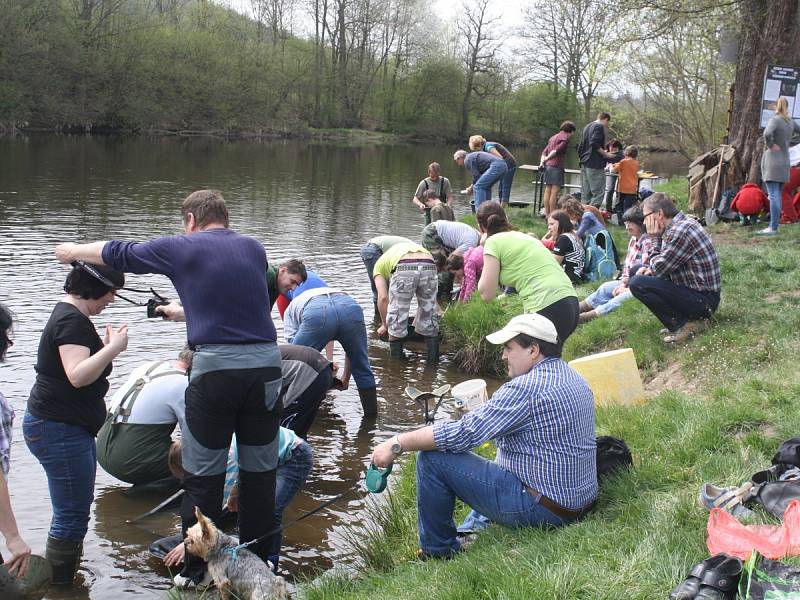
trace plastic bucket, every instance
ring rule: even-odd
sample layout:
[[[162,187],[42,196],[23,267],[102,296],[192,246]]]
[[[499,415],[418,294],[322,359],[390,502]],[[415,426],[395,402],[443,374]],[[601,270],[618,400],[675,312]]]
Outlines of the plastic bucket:
[[[455,404],[457,407],[467,411],[475,409],[488,399],[486,382],[482,379],[471,379],[458,384],[452,388],[451,393],[454,399]]]

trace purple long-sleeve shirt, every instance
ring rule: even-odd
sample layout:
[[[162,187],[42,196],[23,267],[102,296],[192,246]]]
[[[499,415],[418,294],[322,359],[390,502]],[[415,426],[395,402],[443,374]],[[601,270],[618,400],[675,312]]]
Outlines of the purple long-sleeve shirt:
[[[226,228],[217,228],[185,235],[162,237],[144,243],[117,241],[105,243],[102,254],[103,261],[114,269],[132,273],[153,273],[165,275],[170,278],[181,299],[186,317],[188,342],[193,346],[203,344],[244,344],[276,341],[276,331],[269,313],[270,306],[266,274],[267,259],[264,248],[258,241]]]

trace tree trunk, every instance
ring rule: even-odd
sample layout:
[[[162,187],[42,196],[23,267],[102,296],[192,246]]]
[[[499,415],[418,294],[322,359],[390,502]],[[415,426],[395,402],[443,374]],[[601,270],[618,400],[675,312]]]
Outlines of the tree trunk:
[[[760,180],[760,159],[764,148],[760,120],[764,75],[767,64],[780,64],[790,66],[800,66],[800,13],[798,0],[746,0],[742,3],[740,22],[742,26],[740,46],[734,86],[734,98],[729,141],[737,150],[740,168],[734,179],[738,182]]]

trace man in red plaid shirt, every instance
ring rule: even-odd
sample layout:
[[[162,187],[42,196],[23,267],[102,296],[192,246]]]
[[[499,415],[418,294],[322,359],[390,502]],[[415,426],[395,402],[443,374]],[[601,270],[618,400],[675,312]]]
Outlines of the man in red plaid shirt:
[[[642,203],[646,229],[654,244],[646,264],[632,267],[630,272],[636,275],[630,279],[629,288],[633,295],[649,308],[664,325],[665,342],[677,343],[685,341],[704,328],[720,302],[721,277],[719,259],[710,237],[699,222],[679,211],[672,199],[662,193],[654,193]]]

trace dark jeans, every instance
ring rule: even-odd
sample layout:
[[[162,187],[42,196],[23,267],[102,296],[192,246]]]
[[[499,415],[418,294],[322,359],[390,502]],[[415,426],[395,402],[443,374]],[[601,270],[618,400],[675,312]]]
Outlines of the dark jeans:
[[[638,194],[619,194],[619,200],[614,208],[614,212],[619,215],[619,224],[622,225],[622,217],[625,211],[634,206],[638,201]]]
[[[558,334],[558,340],[559,356],[566,340],[574,331],[578,324],[580,311],[578,298],[574,296],[570,296],[559,300],[536,312],[553,322]]]
[[[53,514],[48,535],[61,540],[82,541],[87,531],[94,490],[96,470],[96,449],[94,436],[85,429],[79,426],[38,418],[26,412],[23,421],[23,434],[27,446],[43,467],[47,476]]]
[[[315,418],[320,405],[331,385],[333,377],[332,369],[327,368],[320,372],[303,393],[292,401],[289,405],[284,407],[281,422],[282,427],[290,429],[300,437],[305,438]]]
[[[302,442],[292,450],[290,458],[283,464],[278,467],[276,478],[275,513],[276,528],[281,525],[284,511],[307,479],[313,465],[313,455],[311,447],[308,443]],[[268,556],[274,567],[277,567],[282,541],[282,531],[270,538],[270,548],[268,552]]]
[[[718,307],[720,300],[719,292],[700,292],[687,287],[677,285],[668,280],[653,276],[637,275],[630,279],[629,288],[634,297],[638,299],[661,321],[664,326],[673,333],[690,320],[709,318]],[[632,267],[631,272],[635,272]]]
[[[374,267],[379,258],[382,256],[383,252],[380,247],[375,244],[367,243],[362,246],[360,253],[362,260],[367,271],[372,291],[373,304],[377,304],[377,290],[375,284],[373,275]],[[426,213],[429,220],[429,209]]]

